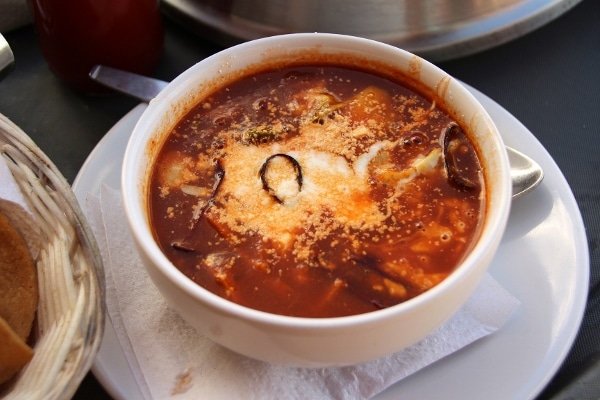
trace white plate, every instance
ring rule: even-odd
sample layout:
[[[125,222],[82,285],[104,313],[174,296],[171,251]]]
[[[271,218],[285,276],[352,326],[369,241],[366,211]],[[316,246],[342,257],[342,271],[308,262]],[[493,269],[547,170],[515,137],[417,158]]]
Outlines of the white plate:
[[[539,162],[545,170],[545,179],[541,186],[533,192],[514,201],[507,230],[490,270],[491,274],[523,303],[521,307],[501,330],[430,366],[394,385],[379,395],[377,399],[417,398],[422,399],[529,399],[538,394],[550,380],[566,356],[577,334],[584,312],[588,291],[589,269],[589,256],[584,227],[578,207],[569,186],[555,162],[533,135],[516,119],[496,103],[476,90],[467,86],[486,108],[502,133],[506,144],[526,153]],[[146,107],[141,104],[130,112],[109,131],[92,152],[76,177],[73,188],[80,203],[84,206],[86,193],[99,193],[102,183],[120,189],[120,172],[125,147],[134,126]],[[94,374],[111,395],[118,399],[132,399],[141,397],[111,324],[108,319],[105,336],[93,368]]]

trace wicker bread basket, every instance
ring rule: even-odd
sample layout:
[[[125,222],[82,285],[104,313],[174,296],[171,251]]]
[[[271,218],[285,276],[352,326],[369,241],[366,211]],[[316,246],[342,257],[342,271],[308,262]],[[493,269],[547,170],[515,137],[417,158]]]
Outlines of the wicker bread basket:
[[[105,313],[104,304],[104,279],[102,263],[96,242],[68,183],[51,161],[23,131],[0,113],[0,156],[4,158],[39,226],[42,237],[41,249],[36,261],[39,284],[39,302],[36,321],[33,329],[34,357],[18,375],[0,390],[0,399],[62,399],[71,397],[92,365],[103,335]]]

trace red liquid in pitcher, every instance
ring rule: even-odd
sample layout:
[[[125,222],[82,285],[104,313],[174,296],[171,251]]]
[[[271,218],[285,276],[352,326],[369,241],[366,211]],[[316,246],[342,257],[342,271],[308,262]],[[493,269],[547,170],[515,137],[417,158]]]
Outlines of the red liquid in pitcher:
[[[77,90],[89,93],[106,91],[103,87],[90,79],[88,75],[93,66],[101,64],[142,74],[150,74],[156,66],[162,53],[164,34],[158,0],[28,0],[31,9],[42,53],[53,72],[66,84]]]

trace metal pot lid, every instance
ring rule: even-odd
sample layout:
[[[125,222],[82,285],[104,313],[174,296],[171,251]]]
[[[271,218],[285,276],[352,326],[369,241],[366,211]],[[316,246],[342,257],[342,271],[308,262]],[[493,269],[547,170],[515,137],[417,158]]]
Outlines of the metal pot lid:
[[[475,53],[507,42],[532,31],[556,18],[576,5],[580,0],[496,0],[492,1],[466,0],[457,1],[443,0],[404,1],[398,0],[373,0],[369,2],[362,0],[262,0],[257,2],[250,0],[163,0],[162,5],[166,15],[196,33],[216,43],[229,46],[240,42],[273,35],[296,32],[325,32],[346,34],[365,37],[398,46],[432,61],[443,61]]]

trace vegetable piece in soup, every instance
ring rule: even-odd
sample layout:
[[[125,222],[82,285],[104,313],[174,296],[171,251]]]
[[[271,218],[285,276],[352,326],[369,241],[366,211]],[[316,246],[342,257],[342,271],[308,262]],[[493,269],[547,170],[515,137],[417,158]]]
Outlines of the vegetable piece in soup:
[[[363,71],[334,66],[299,66],[261,72],[233,83],[203,100],[184,117],[169,135],[158,156],[151,177],[149,206],[155,238],[168,258],[190,279],[212,292],[234,302],[266,312],[303,317],[332,317],[364,313],[398,304],[434,287],[457,267],[477,239],[485,205],[485,189],[476,150],[459,125],[433,103],[400,83]]]

